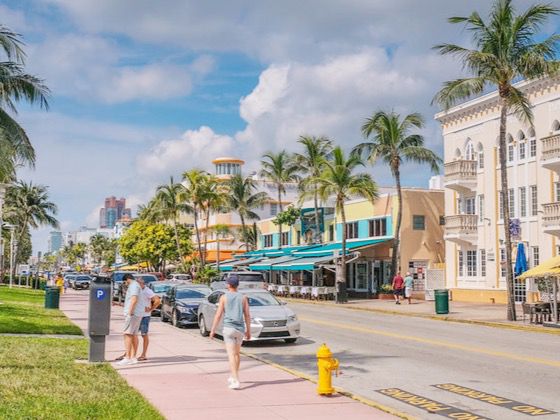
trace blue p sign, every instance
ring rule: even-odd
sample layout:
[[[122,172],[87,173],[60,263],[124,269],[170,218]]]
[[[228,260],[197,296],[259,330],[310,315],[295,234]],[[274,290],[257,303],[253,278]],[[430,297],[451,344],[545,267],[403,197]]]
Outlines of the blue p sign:
[[[96,292],[96,296],[97,300],[103,300],[105,297],[105,291],[101,289],[98,289]]]

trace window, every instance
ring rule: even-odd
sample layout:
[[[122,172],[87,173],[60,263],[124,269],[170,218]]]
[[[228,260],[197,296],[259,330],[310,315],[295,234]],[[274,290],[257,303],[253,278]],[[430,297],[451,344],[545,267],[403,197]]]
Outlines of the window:
[[[298,230],[296,230],[296,244],[299,245],[301,244],[301,232]]]
[[[533,138],[529,140],[529,153],[530,157],[535,157],[537,152],[537,145],[536,138]]]
[[[519,195],[520,213],[520,217],[526,217],[527,215],[527,200],[526,187],[520,187],[519,190]]]
[[[466,252],[467,273],[467,277],[476,277],[477,273],[477,251],[475,250],[467,250]]]
[[[540,261],[539,251],[539,247],[538,246],[534,246],[532,247],[531,248],[532,262],[532,266],[534,267],[540,264],[539,260]]]
[[[346,226],[346,237],[347,239],[351,239],[358,238],[358,224],[357,222],[353,222],[351,223],[347,223]]]
[[[486,250],[482,249],[481,251],[480,249],[480,273],[481,277],[485,277],[486,275]]]
[[[328,230],[328,240],[329,242],[333,242],[334,240],[334,232],[335,228],[334,224],[330,224]]]
[[[468,197],[463,199],[463,214],[467,214],[471,215],[475,214],[475,197]]]
[[[499,218],[502,219],[503,219],[504,215],[504,205],[503,194],[500,190],[498,194],[498,198],[499,204],[498,202],[499,212]]]
[[[482,222],[483,222],[484,218],[484,194],[480,194],[478,197],[478,207],[479,221]]]
[[[440,226],[444,226],[445,224],[445,216],[439,216],[439,224]]]
[[[515,216],[515,202],[514,189],[512,188],[511,187],[508,191],[508,195],[509,208],[508,206],[510,218],[514,218]]]
[[[532,185],[531,187],[530,185],[531,205],[531,215],[533,216],[537,216],[538,212],[538,204],[537,189],[537,185]]]
[[[484,153],[483,151],[479,151],[478,154],[478,168],[480,169],[484,169]]]
[[[289,232],[282,232],[281,237],[281,246],[285,246],[289,245]]]
[[[526,143],[524,142],[520,142],[519,145],[519,159],[522,160],[526,158]]]
[[[276,216],[278,212],[278,205],[275,203],[271,203],[270,206],[270,215],[272,216]]]
[[[556,182],[555,185],[555,200],[556,202],[560,201],[560,182]]]
[[[501,277],[505,277],[506,273],[506,261],[505,248],[500,248],[500,275]]]
[[[463,251],[458,251],[458,276],[461,277],[463,276],[464,260]]]
[[[413,215],[413,230],[425,230],[425,216],[423,215]]]
[[[263,235],[263,240],[264,248],[269,248],[273,246],[273,235],[271,234],[267,234],[269,235]]]
[[[378,219],[370,220],[369,223],[369,237],[386,236],[386,219],[384,218],[382,219]]]
[[[507,161],[509,162],[513,162],[514,158],[514,146],[511,142],[509,145],[508,143],[508,152]]]

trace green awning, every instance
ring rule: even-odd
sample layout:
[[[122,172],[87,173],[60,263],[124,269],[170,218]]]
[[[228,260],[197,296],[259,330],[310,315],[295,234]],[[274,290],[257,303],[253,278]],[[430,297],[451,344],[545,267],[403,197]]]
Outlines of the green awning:
[[[278,264],[273,266],[273,270],[298,271],[306,270],[309,271],[314,270],[319,264],[323,263],[327,263],[331,261],[334,257],[330,256],[322,256],[320,257],[309,257],[293,259],[293,260]]]
[[[310,257],[333,256],[336,251],[341,251],[342,247],[342,243],[340,242],[328,244],[320,247],[315,247],[311,249],[305,250],[301,250],[293,253],[293,257]],[[372,239],[364,240],[350,241],[346,243],[346,249],[347,253],[358,249],[375,245],[386,242],[392,240],[392,238],[382,238],[378,239]]]
[[[278,248],[271,248],[252,251],[242,254],[234,256],[239,259],[244,258],[265,257],[270,258],[279,257],[292,254],[292,253],[302,251],[308,250],[319,247],[322,245],[302,245]]]
[[[280,263],[284,263],[289,261],[294,260],[294,256],[289,255],[273,258],[264,259],[249,266],[250,270],[255,271],[264,271],[275,270],[274,266]]]
[[[245,267],[249,265],[258,261],[262,260],[262,258],[260,257],[252,257],[254,258],[250,258],[242,260],[237,260],[237,261],[221,265],[219,266],[220,271],[232,271],[240,267]]]

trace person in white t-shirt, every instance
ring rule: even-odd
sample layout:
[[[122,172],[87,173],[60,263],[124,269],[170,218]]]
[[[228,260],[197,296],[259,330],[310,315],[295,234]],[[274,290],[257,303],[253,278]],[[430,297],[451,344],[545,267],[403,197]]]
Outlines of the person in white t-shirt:
[[[140,303],[144,309],[144,313],[140,325],[140,333],[142,337],[142,354],[138,357],[138,361],[143,361],[147,360],[147,352],[149,344],[149,325],[152,311],[158,307],[160,303],[160,298],[154,293],[152,289],[146,286],[142,277],[138,277],[138,282],[141,288],[140,299]]]

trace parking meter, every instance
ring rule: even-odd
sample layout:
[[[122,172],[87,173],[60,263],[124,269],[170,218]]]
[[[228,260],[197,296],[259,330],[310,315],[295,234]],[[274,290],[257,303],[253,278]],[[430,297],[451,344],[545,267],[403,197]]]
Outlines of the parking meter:
[[[101,362],[105,361],[105,343],[106,337],[109,333],[112,297],[112,286],[110,278],[98,275],[94,278],[90,285],[89,309],[88,324],[88,333],[90,341],[89,350],[89,362]]]

